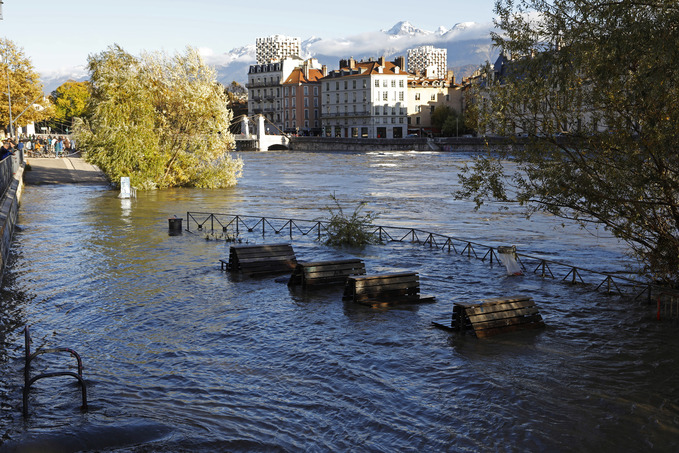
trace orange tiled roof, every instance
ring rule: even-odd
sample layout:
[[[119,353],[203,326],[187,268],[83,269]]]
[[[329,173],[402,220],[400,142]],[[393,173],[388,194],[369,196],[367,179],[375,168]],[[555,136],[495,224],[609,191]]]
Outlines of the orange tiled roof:
[[[317,69],[310,69],[308,78],[305,77],[304,71],[300,68],[295,68],[290,75],[283,84],[300,84],[316,82],[320,80],[323,76],[322,71]]]

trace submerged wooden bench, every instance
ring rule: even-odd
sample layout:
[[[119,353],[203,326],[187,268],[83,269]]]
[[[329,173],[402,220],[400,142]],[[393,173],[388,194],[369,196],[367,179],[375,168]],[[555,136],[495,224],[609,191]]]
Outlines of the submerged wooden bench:
[[[419,274],[414,272],[361,276],[349,276],[346,280],[343,299],[374,307],[383,307],[392,305],[428,302],[434,302],[435,298],[431,296],[420,296]]]
[[[290,244],[265,244],[263,245],[245,245],[231,246],[228,261],[224,260],[220,260],[222,270],[228,270],[232,272],[238,272],[250,276],[283,273],[292,271],[296,265],[296,259],[294,251]]]
[[[301,285],[302,287],[326,285],[331,285],[344,284],[348,276],[362,275],[366,274],[364,261],[357,259],[346,259],[344,260],[309,262],[298,262],[288,282],[288,286],[292,286]]]
[[[460,331],[473,330],[478,339],[514,331],[540,328],[544,327],[544,322],[535,303],[531,297],[523,296],[508,298],[492,298],[469,303],[454,303],[451,324],[434,322],[434,325],[450,330]]]

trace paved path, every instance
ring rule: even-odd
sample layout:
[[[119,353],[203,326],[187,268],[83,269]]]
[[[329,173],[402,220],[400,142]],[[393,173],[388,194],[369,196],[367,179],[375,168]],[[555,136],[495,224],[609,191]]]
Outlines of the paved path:
[[[109,182],[99,168],[86,162],[82,158],[76,157],[66,157],[64,158],[27,158],[27,167],[24,173],[24,184],[29,185],[56,184],[108,184]]]

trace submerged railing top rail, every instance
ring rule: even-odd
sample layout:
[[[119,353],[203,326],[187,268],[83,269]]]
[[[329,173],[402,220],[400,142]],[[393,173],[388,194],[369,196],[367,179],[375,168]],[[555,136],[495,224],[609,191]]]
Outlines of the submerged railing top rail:
[[[237,241],[243,233],[252,233],[261,231],[262,235],[266,235],[267,231],[277,234],[287,233],[291,240],[296,233],[305,236],[315,235],[319,241],[328,228],[329,220],[311,220],[232,214],[224,214],[188,211],[186,219],[186,231],[190,232],[193,224],[198,231],[220,232],[222,239]],[[518,252],[516,254],[524,270],[527,270],[523,262],[537,264],[532,273],[545,277],[556,278],[551,268],[562,268],[568,271],[561,279],[574,284],[586,284],[583,278],[585,274],[603,278],[594,291],[605,289],[607,293],[615,292],[623,295],[622,287],[643,288],[636,298],[648,292],[648,301],[651,301],[653,291],[667,293],[667,288],[645,281],[621,275],[617,272],[598,271],[532,255]],[[497,255],[499,246],[492,246],[453,236],[407,227],[371,225],[372,232],[380,241],[413,242],[483,260],[489,259],[491,265],[493,260],[500,261]]]

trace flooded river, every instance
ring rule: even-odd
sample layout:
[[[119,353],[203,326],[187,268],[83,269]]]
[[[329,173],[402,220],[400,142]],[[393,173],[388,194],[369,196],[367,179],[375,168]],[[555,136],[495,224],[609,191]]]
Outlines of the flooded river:
[[[219,259],[227,258],[230,243],[205,239],[205,232],[168,235],[168,217],[194,211],[302,219],[324,218],[333,192],[349,213],[362,201],[378,214],[377,224],[417,228],[494,246],[515,244],[520,252],[599,270],[625,270],[625,248],[602,231],[582,231],[545,215],[526,220],[514,206],[500,212],[495,204],[476,212],[470,202],[453,200],[458,168],[470,155],[445,153],[244,153],[245,172],[237,188],[222,190],[172,190],[139,194],[135,200],[122,200],[104,186],[28,186],[25,191],[0,301],[0,451],[209,452],[220,451],[435,451],[676,451],[679,446],[679,330],[671,322],[658,322],[645,298],[607,294],[527,272],[522,277],[508,276],[502,266],[419,244],[397,241],[356,250],[330,248],[307,236],[243,235],[247,242],[291,242],[300,261],[356,257],[363,259],[369,272],[419,271],[423,293],[436,296],[435,304],[376,310],[342,301],[341,287],[305,292],[290,289],[278,278],[239,279],[220,271]],[[533,296],[545,321],[546,329],[480,339],[439,330],[430,322],[451,316],[453,302],[520,294]],[[81,353],[90,409],[80,413],[80,392],[70,377],[36,381],[30,394],[28,418],[21,417],[24,343],[22,328],[30,325],[34,348],[69,347]],[[75,369],[68,355],[43,355],[34,361],[32,373]]]

